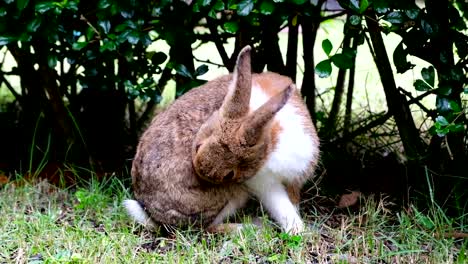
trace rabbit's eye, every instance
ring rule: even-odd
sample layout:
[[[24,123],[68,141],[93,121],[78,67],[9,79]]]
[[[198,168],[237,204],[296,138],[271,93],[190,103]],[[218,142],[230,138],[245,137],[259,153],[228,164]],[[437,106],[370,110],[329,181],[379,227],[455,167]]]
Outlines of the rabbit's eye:
[[[234,175],[234,171],[230,171],[225,177],[224,179],[227,180],[232,180],[233,179],[235,174]]]

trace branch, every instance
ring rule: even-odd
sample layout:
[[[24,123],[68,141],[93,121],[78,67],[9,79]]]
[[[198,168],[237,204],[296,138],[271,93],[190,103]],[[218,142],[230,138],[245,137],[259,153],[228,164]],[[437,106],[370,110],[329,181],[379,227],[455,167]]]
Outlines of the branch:
[[[353,138],[364,133],[377,126],[384,124],[388,119],[392,117],[392,113],[391,115],[389,111],[382,116],[370,122],[366,125],[359,128],[354,131],[351,132],[341,139],[344,141],[348,141]]]
[[[327,16],[322,17],[320,20],[321,22],[326,21],[326,20],[336,18],[344,15],[348,12],[347,11],[344,11],[337,13]]]
[[[96,34],[97,34],[98,38],[98,39],[102,39],[102,37],[100,33],[89,21],[82,13],[80,16],[80,20],[81,20],[87,23]]]
[[[397,89],[390,62],[383,39],[381,34],[381,30],[378,23],[373,20],[377,18],[375,11],[369,9],[366,13],[366,23],[369,30],[371,43],[374,48],[375,56],[374,60],[378,70],[384,90],[389,111],[393,115],[401,138],[403,143],[404,149],[409,159],[419,159],[423,156],[424,150],[424,144],[415,125],[414,120],[406,100]]]
[[[295,82],[296,80],[297,67],[298,33],[298,28],[299,24],[298,23],[294,24],[293,21],[293,17],[291,16],[288,20],[288,28],[289,26],[288,35],[287,51],[286,60],[286,72],[289,77]]]
[[[3,73],[0,73],[0,85],[1,83],[5,83],[5,84],[8,89],[14,96],[17,100],[20,100],[22,96],[16,92],[12,86],[5,77]]]
[[[208,59],[209,60],[205,60],[199,59],[195,57],[194,58],[195,60],[199,62],[204,63],[210,64],[221,68],[223,67],[227,67],[225,65],[213,62]]]
[[[407,91],[400,87],[398,87],[398,90],[406,96],[410,98],[412,100],[408,101],[408,105],[415,104],[419,106],[427,115],[433,118],[434,118],[437,116],[435,112],[426,108],[425,106],[421,104],[420,100],[418,100],[414,97],[413,97],[411,93]]]
[[[156,104],[154,100],[150,100],[147,104],[145,110],[138,119],[136,123],[136,129],[141,130],[146,121],[150,118],[152,113],[154,112],[154,108]],[[171,70],[167,68],[165,68],[158,82],[157,87],[160,87],[160,91],[161,90],[166,86],[167,82],[171,79],[172,75],[171,74]]]
[[[353,63],[351,69],[350,67],[348,82],[348,89],[346,95],[345,112],[343,129],[345,134],[349,133],[349,129],[351,121],[352,107],[354,88],[355,79],[356,61],[356,55],[353,59]],[[357,51],[358,41],[356,37],[353,37],[352,50]]]
[[[231,72],[233,70],[234,66],[235,65],[231,65],[231,60],[227,54],[227,53],[224,47],[219,34],[217,30],[217,25],[213,19],[210,19],[208,26],[214,42],[223,62],[225,67]]]

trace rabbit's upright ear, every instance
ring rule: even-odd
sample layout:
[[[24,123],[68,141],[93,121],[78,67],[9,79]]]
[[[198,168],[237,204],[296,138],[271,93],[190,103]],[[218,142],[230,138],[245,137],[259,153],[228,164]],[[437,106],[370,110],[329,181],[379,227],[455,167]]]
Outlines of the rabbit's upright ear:
[[[256,144],[263,133],[264,128],[275,115],[286,103],[290,97],[292,93],[293,89],[295,89],[295,85],[291,84],[286,88],[272,97],[264,104],[259,108],[252,113],[244,122],[241,127],[240,134],[245,144],[252,145]]]
[[[231,84],[230,84],[228,92],[220,109],[221,115],[226,118],[233,119],[242,117],[248,114],[249,110],[249,105],[251,93],[252,80],[251,65],[251,47],[246,45],[240,52],[238,56]]]

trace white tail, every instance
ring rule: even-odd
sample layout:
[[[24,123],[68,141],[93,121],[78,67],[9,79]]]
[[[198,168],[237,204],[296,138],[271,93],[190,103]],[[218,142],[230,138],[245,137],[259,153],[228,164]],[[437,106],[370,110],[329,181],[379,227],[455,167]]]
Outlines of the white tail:
[[[127,199],[129,200],[124,200],[123,203],[122,203],[126,210],[128,215],[135,221],[140,224],[148,228],[154,228],[157,226],[156,225],[151,219],[145,211],[144,209],[138,201]]]

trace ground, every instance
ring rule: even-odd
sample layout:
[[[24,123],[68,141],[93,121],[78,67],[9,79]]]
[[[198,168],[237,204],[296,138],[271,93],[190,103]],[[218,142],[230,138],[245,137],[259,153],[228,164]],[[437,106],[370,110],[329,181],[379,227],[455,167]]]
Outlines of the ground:
[[[247,214],[261,220],[263,228],[247,225],[240,233],[217,235],[209,234],[200,230],[180,230],[172,229],[167,232],[149,232],[131,221],[125,214],[121,205],[122,200],[131,196],[127,184],[114,177],[104,182],[91,181],[80,187],[62,189],[43,181],[29,183],[20,181],[7,183],[0,187],[0,263],[179,263],[468,263],[467,248],[468,242],[461,231],[467,231],[466,220],[448,218],[436,204],[423,213],[413,206],[409,210],[393,211],[391,201],[384,198],[362,197],[357,205],[340,209],[333,199],[320,196],[314,188],[304,191],[315,193],[302,203],[301,213],[309,225],[305,232],[297,237],[281,233],[270,220],[257,209],[258,204],[254,202],[233,221],[251,223]]]

